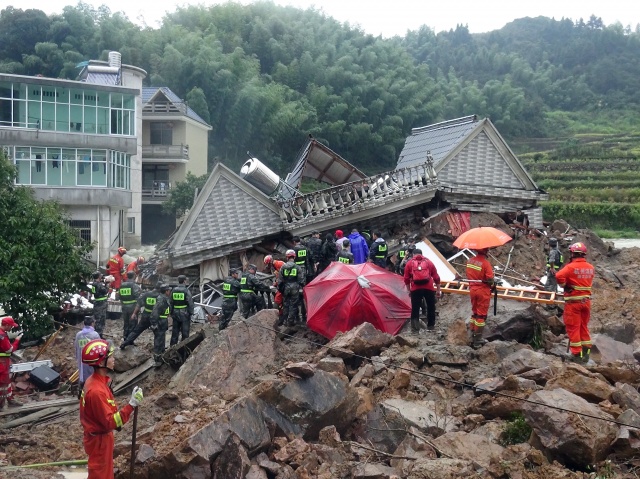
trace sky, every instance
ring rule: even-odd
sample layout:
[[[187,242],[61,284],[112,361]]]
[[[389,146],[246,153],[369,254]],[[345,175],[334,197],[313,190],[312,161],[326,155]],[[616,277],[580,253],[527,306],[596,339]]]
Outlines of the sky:
[[[471,33],[480,33],[495,30],[518,18],[543,16],[559,20],[564,17],[576,20],[582,18],[586,21],[593,14],[602,19],[606,26],[618,22],[624,26],[631,25],[633,30],[640,21],[640,3],[635,0],[514,0],[458,0],[452,1],[412,0],[273,0],[277,5],[290,5],[304,9],[312,7],[341,22],[347,22],[353,26],[358,26],[367,33],[387,38],[396,35],[404,36],[407,30],[416,30],[422,25],[427,25],[436,32],[453,29],[459,24],[467,25]],[[192,2],[168,0],[86,0],[83,2],[97,7],[105,3],[113,13],[121,11],[134,23],[156,27],[165,13],[173,13],[177,7],[191,4],[208,6],[225,2],[210,0],[196,0]],[[0,9],[10,5],[20,9],[37,8],[48,14],[61,13],[65,5],[77,5],[77,1],[65,0],[0,0]],[[245,5],[251,0],[239,0]]]

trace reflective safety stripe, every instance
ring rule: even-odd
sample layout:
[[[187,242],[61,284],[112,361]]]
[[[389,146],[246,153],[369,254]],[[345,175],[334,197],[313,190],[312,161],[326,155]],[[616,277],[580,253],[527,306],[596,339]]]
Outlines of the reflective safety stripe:
[[[475,265],[471,263],[467,263],[466,267],[469,268],[479,271],[482,271],[482,267],[480,266]]]
[[[241,289],[240,292],[243,293],[254,293],[254,291],[253,290],[245,289]]]
[[[9,352],[7,353],[0,353],[0,357],[10,357],[11,355],[11,353]]]
[[[591,289],[593,288],[589,287],[573,286],[572,288],[577,291],[591,291]]]
[[[115,400],[107,399],[108,404],[112,405],[113,406],[117,405],[116,404]]]
[[[405,250],[401,250],[400,252],[399,250],[399,257],[400,259],[404,259],[405,255],[406,255],[406,251]]]
[[[570,346],[573,347],[580,347],[582,346],[582,342],[578,341],[579,342],[570,342]]]
[[[348,264],[350,263],[350,259],[345,257],[340,257],[339,256],[338,261],[342,263]]]
[[[114,421],[116,425],[118,428],[122,427],[124,423],[123,422],[119,411],[113,415]]]
[[[159,315],[159,318],[165,319],[169,316],[170,312],[170,307],[167,307],[164,312],[164,313]]]
[[[94,298],[94,301],[104,301],[108,299],[107,297],[104,297],[100,298]]]
[[[184,305],[180,306],[174,306],[174,309],[183,309],[187,308],[187,305]]]
[[[381,259],[386,257],[386,254],[388,247],[385,243],[385,245],[379,245],[378,248],[378,254],[376,254],[375,258],[377,258]]]
[[[238,296],[236,295],[223,295],[224,298],[235,298]]]
[[[121,301],[123,305],[124,304],[131,304],[136,303],[136,300],[132,300],[124,301],[125,300]]]
[[[580,295],[578,296],[565,296],[565,302],[574,301],[585,300],[590,299],[590,295]]]

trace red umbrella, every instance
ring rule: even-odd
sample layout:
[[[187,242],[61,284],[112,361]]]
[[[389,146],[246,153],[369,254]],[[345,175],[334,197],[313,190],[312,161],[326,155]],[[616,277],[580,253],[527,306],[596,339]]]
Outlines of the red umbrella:
[[[307,310],[307,324],[310,329],[330,339],[339,331],[345,332],[365,322],[369,322],[379,330],[395,335],[399,332],[411,313],[410,297],[405,287],[403,278],[371,263],[352,265],[334,262],[303,289]]]
[[[460,249],[471,249],[476,250],[490,248],[503,245],[512,239],[510,236],[502,231],[492,227],[476,227],[478,228],[473,228],[461,234],[452,244]]]

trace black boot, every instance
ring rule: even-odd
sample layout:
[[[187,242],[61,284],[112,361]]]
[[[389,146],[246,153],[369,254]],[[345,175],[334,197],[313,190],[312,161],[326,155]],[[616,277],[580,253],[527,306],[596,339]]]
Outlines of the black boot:
[[[411,332],[417,334],[419,333],[420,329],[420,320],[417,318],[411,318]]]

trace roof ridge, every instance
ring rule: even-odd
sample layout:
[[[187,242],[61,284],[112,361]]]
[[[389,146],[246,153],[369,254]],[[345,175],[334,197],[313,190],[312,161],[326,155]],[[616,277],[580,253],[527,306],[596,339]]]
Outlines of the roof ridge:
[[[477,120],[477,114],[467,116],[441,122],[421,127],[414,128],[410,131],[412,135],[428,131],[432,131],[436,130],[464,124],[476,122]]]

